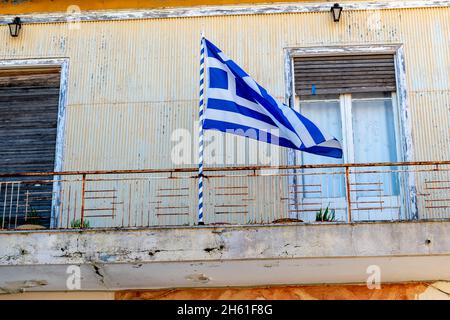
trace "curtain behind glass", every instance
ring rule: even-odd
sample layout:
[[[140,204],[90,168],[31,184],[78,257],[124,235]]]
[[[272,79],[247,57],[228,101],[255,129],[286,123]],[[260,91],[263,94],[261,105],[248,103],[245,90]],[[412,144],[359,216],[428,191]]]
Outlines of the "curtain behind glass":
[[[307,198],[326,197],[332,198],[335,197],[341,197],[345,195],[345,187],[343,174],[330,174],[334,172],[342,171],[342,169],[331,169],[304,169],[302,172],[306,174],[314,172],[329,173],[320,175],[303,175],[301,180],[303,184],[303,197]],[[311,101],[302,101],[300,104],[300,112],[309,119],[328,132],[342,142],[342,128],[340,107],[340,103],[338,99],[333,100]],[[338,159],[309,154],[302,151],[301,156],[301,163],[314,165],[323,164],[342,164],[344,159]]]
[[[354,152],[355,163],[384,162],[397,162],[397,145],[395,133],[395,122],[392,102],[392,98],[384,98],[370,99],[352,99],[352,117]],[[374,196],[379,194],[384,195],[398,195],[398,183],[395,174],[387,172],[380,174],[365,174],[357,175],[358,190],[363,190],[358,192],[358,196]],[[378,167],[382,170],[388,170],[394,168],[386,167]],[[368,170],[366,168],[359,170]]]

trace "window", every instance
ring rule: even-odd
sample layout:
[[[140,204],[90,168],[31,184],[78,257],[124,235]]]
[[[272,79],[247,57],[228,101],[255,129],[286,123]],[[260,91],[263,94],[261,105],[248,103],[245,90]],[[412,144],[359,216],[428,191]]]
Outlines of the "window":
[[[396,162],[402,158],[400,152],[399,118],[397,108],[395,70],[393,54],[322,56],[310,57],[294,57],[294,68],[295,107],[303,114],[333,135],[344,145],[344,159],[333,159],[298,152],[296,162],[302,164]],[[385,173],[370,174],[370,173],[351,175],[352,205],[352,220],[385,220],[398,219],[400,214],[400,184],[398,176],[386,167]],[[345,177],[341,173],[343,169],[322,169],[315,174],[309,169],[303,170],[296,183],[297,207],[298,217],[303,220],[310,221],[315,219],[315,213],[321,208],[329,207],[336,209],[337,220],[346,220],[346,192]],[[354,170],[367,171],[367,167]]]

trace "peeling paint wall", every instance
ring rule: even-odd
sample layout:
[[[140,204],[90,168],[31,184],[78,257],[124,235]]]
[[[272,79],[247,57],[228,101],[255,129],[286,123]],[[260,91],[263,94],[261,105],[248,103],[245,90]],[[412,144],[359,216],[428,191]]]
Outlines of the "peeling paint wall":
[[[370,290],[364,285],[285,286],[240,288],[174,288],[166,290],[152,290],[105,292],[34,292],[0,295],[0,300],[32,300],[36,299],[55,300],[74,300],[81,299],[110,300],[114,299],[119,300],[217,300],[344,300],[348,299],[353,300],[450,300],[450,282],[439,281],[437,282],[428,282],[385,284],[378,290]]]
[[[229,0],[111,0],[106,1],[102,0],[60,0],[56,1],[46,0],[7,0],[0,2],[0,13],[9,14],[35,12],[55,12],[60,11],[64,12],[70,5],[76,5],[85,10],[124,9],[153,8],[187,6],[201,5],[222,4],[257,3],[268,2],[270,1],[258,0],[249,1]]]
[[[17,59],[55,57],[68,57],[70,61],[67,115],[67,125],[64,170],[155,168],[171,167],[171,149],[174,144],[170,139],[173,129],[184,128],[191,130],[195,141],[194,122],[197,118],[198,36],[202,29],[206,30],[208,37],[245,68],[256,79],[279,99],[284,100],[286,88],[284,77],[284,47],[386,43],[404,44],[407,87],[413,125],[413,135],[417,160],[440,160],[448,158],[449,146],[450,58],[449,35],[450,8],[444,8],[390,10],[346,11],[339,23],[332,22],[328,13],[308,13],[141,20],[79,23],[79,30],[66,23],[24,25],[20,38],[11,39],[5,26],[0,26],[0,41],[6,45],[0,46],[0,59]]]
[[[336,285],[314,286],[288,286],[241,288],[200,288],[196,289],[184,288],[161,290],[154,290],[103,292],[32,292],[0,295],[0,300],[32,300],[36,299],[53,300],[87,300],[91,299],[100,300],[198,300],[206,299],[211,300],[321,300],[344,300],[348,299],[355,300],[450,300],[450,283],[445,281],[425,282],[386,284],[379,290],[370,290],[364,285]]]
[[[97,0],[60,0],[56,1],[48,0],[4,0],[0,2],[0,14],[11,14],[37,12],[65,12],[69,7],[74,5],[79,6],[81,10],[94,10],[117,9],[134,9],[172,7],[185,7],[194,6],[236,4],[245,4],[294,2],[293,0],[279,0],[275,1],[265,0],[182,0]],[[312,2],[307,0],[294,1],[297,2]],[[354,0],[350,2],[360,2],[365,0]],[[396,0],[387,0],[391,2]],[[340,2],[345,3],[346,1]]]
[[[186,289],[182,288],[178,289],[162,290],[136,291],[120,291],[115,293],[115,299],[120,300],[234,300],[450,300],[450,282],[442,281],[441,282],[425,283],[383,284],[381,289],[376,289],[370,290],[364,285],[328,285],[306,286],[288,286],[272,287],[250,288],[210,288]]]
[[[81,289],[99,291],[181,288],[251,287],[277,285],[342,284],[364,284],[368,279],[368,266],[379,266],[381,283],[450,280],[450,222],[414,222],[392,223],[346,224],[247,226],[222,228],[209,226],[201,227],[160,228],[132,230],[93,230],[81,232],[67,231],[5,232],[1,234],[0,249],[0,293],[11,293],[35,291],[67,291],[68,267],[78,266],[81,277]]]
[[[27,231],[1,233],[0,250],[0,266],[7,266],[77,264],[87,264],[99,265],[113,263],[194,261],[300,258],[395,256],[426,255],[440,255],[445,256],[450,254],[450,239],[448,235],[450,228],[450,221],[436,221],[434,222],[385,222],[352,224],[332,223],[324,225],[320,224],[292,224],[216,227],[212,226],[198,227],[183,227],[119,230],[109,229],[78,231]],[[448,266],[441,266],[449,272]]]

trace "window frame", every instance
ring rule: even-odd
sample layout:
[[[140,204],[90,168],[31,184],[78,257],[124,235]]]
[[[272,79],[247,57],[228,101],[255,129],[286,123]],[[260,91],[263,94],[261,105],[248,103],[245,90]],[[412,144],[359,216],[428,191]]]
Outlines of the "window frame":
[[[295,93],[294,64],[294,57],[330,56],[368,54],[393,54],[394,58],[394,62],[396,83],[396,90],[392,96],[392,100],[394,111],[394,116],[399,121],[396,125],[397,143],[397,148],[398,162],[409,162],[414,160],[414,151],[412,141],[412,127],[406,87],[406,74],[404,52],[403,44],[372,44],[370,45],[355,45],[308,47],[284,47],[284,53],[285,81],[286,85],[285,96],[285,100],[290,107],[298,110],[300,101],[296,101]],[[405,204],[405,210],[401,210],[401,219],[417,219],[418,215],[416,203],[416,191],[414,174],[407,174],[405,184],[406,188],[403,193],[401,202]],[[295,150],[288,150],[288,165],[297,165]],[[297,184],[295,175],[289,177],[288,184]],[[296,205],[291,205],[290,212],[296,212]],[[345,95],[340,95],[340,99],[351,99]],[[348,142],[344,141],[344,152]],[[344,163],[349,163],[346,159],[348,155],[344,159]]]

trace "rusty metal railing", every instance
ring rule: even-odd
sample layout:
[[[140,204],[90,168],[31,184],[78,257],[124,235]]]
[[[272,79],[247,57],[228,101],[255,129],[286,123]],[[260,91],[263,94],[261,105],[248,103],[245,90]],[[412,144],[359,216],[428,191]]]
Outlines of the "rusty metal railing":
[[[412,162],[290,166],[261,166],[206,168],[204,178],[204,204],[206,224],[263,224],[297,222],[313,223],[410,220],[419,219],[450,219],[450,161]],[[196,225],[197,192],[196,188],[197,168],[180,168],[175,169],[122,170],[101,171],[31,172],[0,174],[0,230],[116,228]]]

